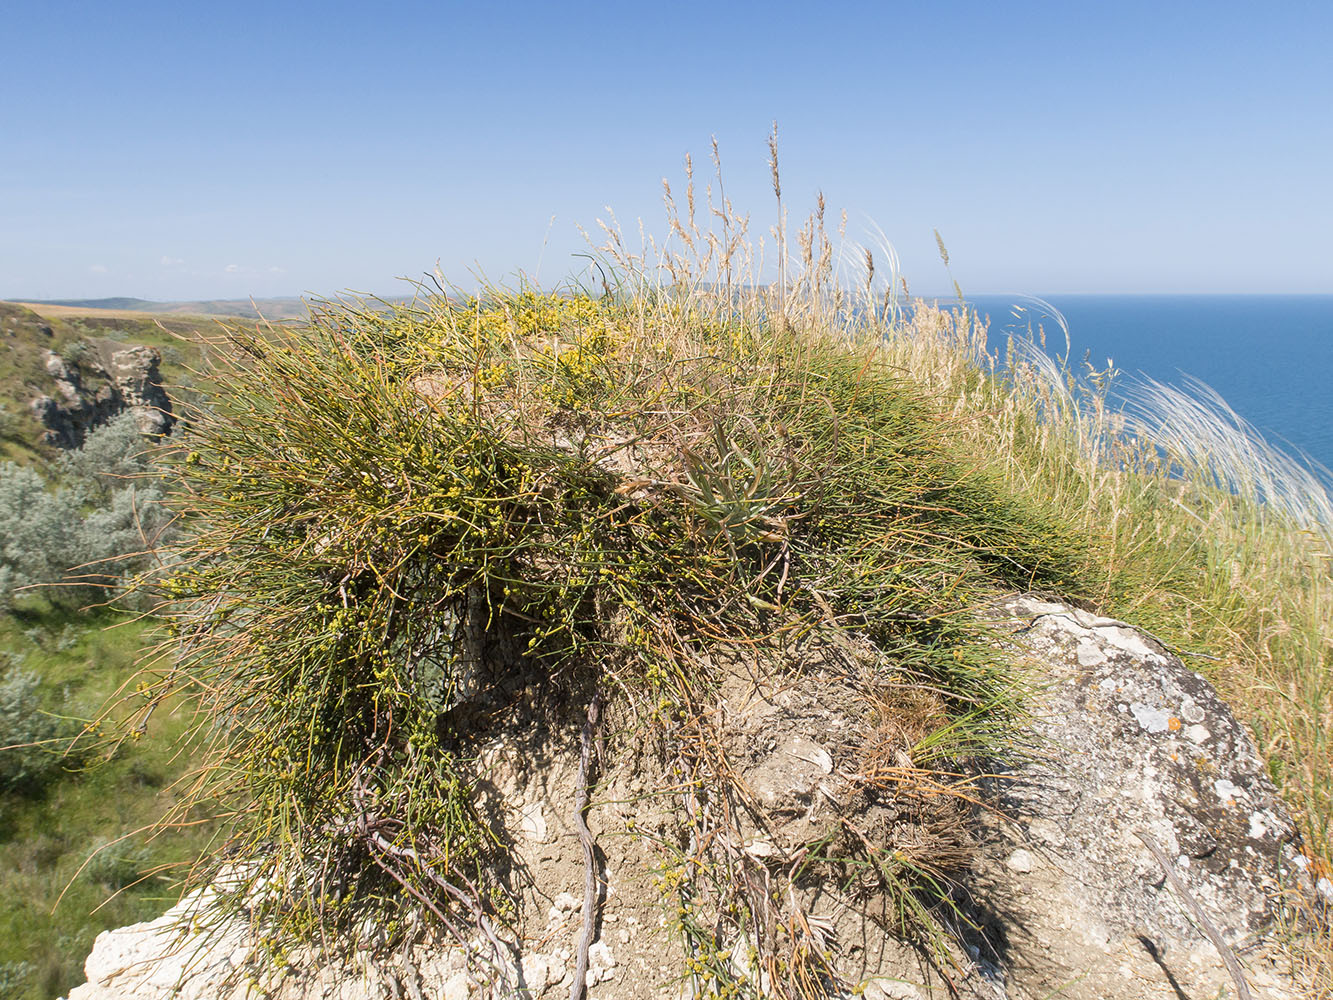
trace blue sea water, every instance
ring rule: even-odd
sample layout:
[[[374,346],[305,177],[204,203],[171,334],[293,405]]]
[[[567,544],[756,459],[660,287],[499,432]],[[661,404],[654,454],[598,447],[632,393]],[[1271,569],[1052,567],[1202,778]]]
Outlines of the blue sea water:
[[[1257,427],[1267,440],[1293,454],[1302,453],[1333,470],[1333,295],[1053,295],[1040,297],[1060,311],[1068,324],[1071,362],[1078,364],[1085,357],[1100,370],[1111,359],[1127,381],[1140,374],[1181,387],[1187,374],[1215,388],[1238,414]],[[1045,328],[1048,350],[1064,355],[1064,333],[1036,301],[1018,296],[976,296],[968,301],[990,319],[990,347],[1002,347],[1007,334],[1026,335],[1029,321]],[[1014,304],[1024,308],[1018,319],[1012,313]]]

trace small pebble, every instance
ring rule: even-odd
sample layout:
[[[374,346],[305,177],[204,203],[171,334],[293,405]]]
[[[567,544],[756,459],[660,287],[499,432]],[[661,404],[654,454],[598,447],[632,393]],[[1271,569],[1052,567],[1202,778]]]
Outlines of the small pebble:
[[[1024,849],[1018,849],[1011,854],[1006,863],[1009,868],[1014,871],[1020,873],[1029,873],[1033,870],[1034,864],[1034,859],[1032,854],[1028,851]]]
[[[581,909],[582,904],[580,899],[567,892],[563,892],[558,894],[554,901],[554,908],[563,912],[574,912]]]

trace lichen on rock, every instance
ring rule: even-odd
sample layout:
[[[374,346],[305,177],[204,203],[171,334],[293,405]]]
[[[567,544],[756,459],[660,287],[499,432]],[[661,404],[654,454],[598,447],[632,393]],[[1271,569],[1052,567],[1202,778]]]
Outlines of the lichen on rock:
[[[1016,655],[1026,660],[1038,689],[1031,708],[1039,749],[997,782],[1000,809],[986,818],[994,838],[978,874],[974,899],[987,931],[981,939],[1037,995],[1061,987],[1061,997],[1172,996],[1172,978],[1190,995],[1212,995],[1230,983],[1221,958],[1164,879],[1164,871],[1135,833],[1144,832],[1174,859],[1174,873],[1270,997],[1301,995],[1297,986],[1276,973],[1273,950],[1274,925],[1295,922],[1295,911],[1317,905],[1294,826],[1246,731],[1208,682],[1155,639],[1127,624],[1064,604],[1017,595],[1003,602],[1002,636]]]

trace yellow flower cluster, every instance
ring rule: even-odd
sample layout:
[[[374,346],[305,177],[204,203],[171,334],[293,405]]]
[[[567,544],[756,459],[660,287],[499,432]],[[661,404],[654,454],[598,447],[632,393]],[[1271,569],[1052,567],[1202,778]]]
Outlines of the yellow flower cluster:
[[[451,316],[446,328],[440,330],[441,339],[453,339],[456,330],[467,340],[489,345],[499,345],[514,339],[525,340],[553,335],[560,336],[598,334],[606,321],[605,310],[598,302],[584,295],[567,296],[529,292],[506,298],[501,304],[490,304],[475,298],[466,299]]]

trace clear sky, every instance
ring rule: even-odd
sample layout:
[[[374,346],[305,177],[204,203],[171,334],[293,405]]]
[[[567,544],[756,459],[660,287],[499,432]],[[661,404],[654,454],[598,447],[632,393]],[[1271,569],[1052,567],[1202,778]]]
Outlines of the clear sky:
[[[876,224],[897,247],[914,292],[947,289],[931,230],[940,229],[966,292],[1333,292],[1333,3],[836,2],[496,3],[98,3],[21,0],[6,6],[0,105],[0,298],[135,296],[157,299],[401,291],[394,278],[440,267],[460,285],[477,269],[500,281],[522,271],[548,285],[575,270],[582,237],[611,206],[627,228],[664,232],[660,178],[679,180],[686,151],[706,166],[711,134],[720,141],[727,193],[761,231],[774,220],[764,138],[778,119],[784,194],[795,218],[822,188],[831,208],[849,211],[849,237],[866,241]]]

